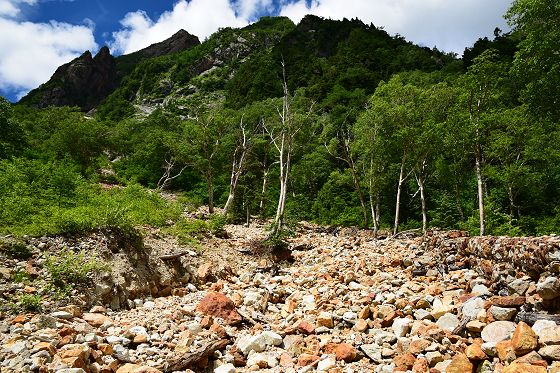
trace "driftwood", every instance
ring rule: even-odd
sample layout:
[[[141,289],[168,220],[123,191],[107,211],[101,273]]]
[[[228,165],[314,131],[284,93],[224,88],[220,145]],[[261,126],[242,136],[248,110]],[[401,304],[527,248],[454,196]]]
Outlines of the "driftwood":
[[[209,357],[216,351],[223,349],[232,342],[228,339],[221,339],[207,343],[194,352],[182,354],[171,358],[162,367],[164,372],[182,371],[198,363],[204,359]]]
[[[159,257],[161,260],[168,261],[176,259],[189,253],[188,251],[185,251],[181,252],[175,253],[163,255]]]
[[[519,312],[516,317],[515,321],[518,322],[522,321],[532,326],[537,320],[542,320],[553,321],[557,324],[560,324],[560,315],[554,315],[541,313],[531,312]]]

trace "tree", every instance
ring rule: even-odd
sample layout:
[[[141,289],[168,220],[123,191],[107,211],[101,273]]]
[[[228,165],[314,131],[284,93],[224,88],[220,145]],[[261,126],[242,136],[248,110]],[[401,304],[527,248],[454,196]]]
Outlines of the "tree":
[[[297,145],[296,139],[298,135],[305,126],[313,105],[309,109],[305,115],[297,111],[298,105],[302,105],[301,99],[305,99],[297,95],[292,97],[289,92],[286,78],[284,62],[282,60],[283,77],[282,81],[283,85],[283,95],[281,103],[281,108],[277,107],[278,120],[274,123],[267,123],[263,124],[270,137],[272,143],[278,154],[280,190],[276,213],[274,221],[273,227],[270,233],[270,237],[276,236],[282,228],[284,218],[289,175],[292,164],[292,159],[295,148]]]
[[[18,122],[13,119],[11,104],[6,100],[0,96],[0,159],[7,158],[13,155],[22,148],[25,141],[23,128]]]
[[[511,7],[507,12],[506,17],[513,28],[522,34],[522,39],[519,45],[519,50],[515,57],[514,64],[514,69],[518,77],[527,83],[523,98],[536,115],[549,116],[554,120],[560,119],[560,93],[558,89],[560,82],[560,2],[547,0],[514,0]]]
[[[492,113],[498,109],[504,104],[502,98],[504,93],[503,84],[506,73],[505,65],[497,60],[497,54],[492,50],[487,50],[474,59],[474,63],[469,67],[467,72],[458,80],[459,88],[462,92],[459,104],[463,110],[462,113],[463,117],[462,122],[466,125],[467,137],[470,143],[464,145],[468,148],[472,149],[474,154],[479,217],[480,235],[486,235],[484,200],[487,193],[487,189],[483,173],[485,162],[485,146],[487,137],[495,123]]]
[[[187,162],[200,172],[206,181],[208,197],[208,205],[210,214],[214,212],[214,179],[221,163],[221,158],[225,152],[224,146],[230,123],[222,110],[219,106],[201,104],[193,107],[191,115],[183,123],[183,138],[186,143],[190,153],[187,157]]]

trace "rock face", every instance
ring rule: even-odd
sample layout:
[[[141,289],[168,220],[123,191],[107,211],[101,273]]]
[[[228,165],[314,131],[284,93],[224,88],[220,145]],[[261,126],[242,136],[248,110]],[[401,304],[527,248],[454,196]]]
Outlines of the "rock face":
[[[116,63],[115,58],[110,54],[109,50],[105,45],[94,58],[89,50],[72,61],[59,67],[48,82],[33,90],[20,101],[41,108],[52,106],[78,106],[85,111],[90,110],[117,88],[118,84]]]
[[[181,29],[171,37],[161,42],[153,44],[135,53],[141,55],[145,58],[151,58],[179,52],[193,47],[200,44],[199,38],[195,36],[182,29]]]
[[[77,106],[84,111],[88,111],[95,107],[115,90],[119,85],[122,78],[141,60],[179,52],[193,47],[200,44],[199,38],[181,29],[171,37],[159,43],[153,44],[146,48],[128,55],[124,55],[116,58],[112,56],[107,46],[102,47],[94,58],[89,50],[72,61],[59,67],[48,82],[33,90],[21,99],[21,103],[40,108],[51,106]]]

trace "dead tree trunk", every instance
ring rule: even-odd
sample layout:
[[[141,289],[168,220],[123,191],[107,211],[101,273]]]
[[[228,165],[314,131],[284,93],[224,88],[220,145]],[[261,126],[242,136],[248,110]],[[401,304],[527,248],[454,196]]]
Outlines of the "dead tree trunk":
[[[226,203],[224,207],[223,215],[227,216],[234,199],[237,186],[239,178],[243,171],[245,165],[245,161],[249,150],[249,146],[245,126],[242,118],[240,122],[241,134],[240,141],[233,154],[232,169],[230,180],[230,185],[228,197]]]
[[[394,236],[398,231],[400,211],[400,204],[402,189],[404,183],[410,174],[410,172],[406,175],[404,175],[404,172],[406,160],[406,153],[402,159],[400,169],[398,186],[397,187],[396,203],[395,210],[395,218],[393,232]]]

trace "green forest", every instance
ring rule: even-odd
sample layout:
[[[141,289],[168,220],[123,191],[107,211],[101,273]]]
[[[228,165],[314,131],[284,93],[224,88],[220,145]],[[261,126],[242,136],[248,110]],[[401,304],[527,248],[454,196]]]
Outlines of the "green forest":
[[[0,233],[22,236],[73,233],[104,227],[132,228],[143,224],[177,231],[183,209],[207,204],[215,225],[225,221],[245,222],[248,216],[273,219],[272,234],[278,234],[293,222],[304,220],[326,225],[357,226],[390,233],[411,229],[463,229],[474,235],[539,235],[559,233],[560,217],[560,3],[542,0],[515,0],[505,16],[513,30],[508,33],[496,28],[493,39],[483,38],[465,50],[463,57],[412,44],[398,35],[392,36],[377,26],[354,20],[333,21],[307,15],[297,26],[284,17],[266,17],[243,29],[223,28],[199,45],[179,53],[131,62],[123,60],[119,87],[92,112],[86,113],[75,107],[35,108],[31,99],[15,105],[0,97]],[[180,197],[173,199],[160,197],[164,191]]]

